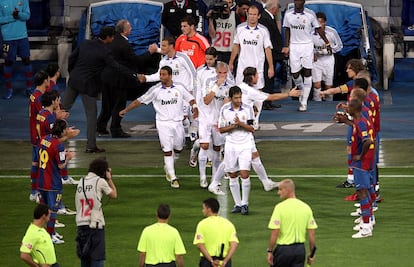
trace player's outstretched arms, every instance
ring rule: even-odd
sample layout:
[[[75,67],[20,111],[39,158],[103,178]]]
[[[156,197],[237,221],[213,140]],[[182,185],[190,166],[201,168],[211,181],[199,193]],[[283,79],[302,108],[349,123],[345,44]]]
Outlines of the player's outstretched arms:
[[[134,100],[134,101],[130,103],[127,107],[119,112],[119,116],[122,117],[123,117],[127,114],[126,113],[134,109],[140,105],[141,105],[141,102],[137,100]]]

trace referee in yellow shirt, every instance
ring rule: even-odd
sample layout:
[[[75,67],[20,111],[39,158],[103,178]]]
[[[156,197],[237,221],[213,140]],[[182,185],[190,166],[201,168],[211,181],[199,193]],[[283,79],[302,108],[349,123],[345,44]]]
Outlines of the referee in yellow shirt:
[[[219,203],[215,198],[210,198],[203,201],[202,210],[203,214],[206,218],[199,222],[197,226],[193,244],[196,245],[200,252],[201,259],[200,260],[199,267],[215,267],[219,266],[224,267],[231,267],[231,259],[237,248],[239,242],[234,225],[228,220],[218,215],[219,209]]]
[[[45,267],[58,267],[59,265],[56,261],[55,249],[51,238],[49,233],[46,231],[45,227],[50,218],[50,211],[47,205],[42,204],[38,204],[34,210],[34,217],[33,222],[29,225],[23,238],[20,249],[20,257],[28,266]]]
[[[157,222],[149,226],[145,227],[139,240],[137,249],[140,253],[139,256],[139,267],[156,267],[154,266],[163,267],[183,267],[184,263],[183,256],[186,252],[182,239],[177,229],[169,225],[168,221],[170,217],[170,207],[166,204],[160,204],[157,211]]]
[[[284,201],[277,204],[274,209],[268,227],[271,231],[268,249],[267,250],[267,262],[273,267],[303,267],[305,263],[306,252],[305,249],[306,233],[308,233],[310,254],[307,258],[307,263],[312,264],[314,259],[315,245],[315,231],[317,225],[313,217],[313,213],[310,207],[302,201],[296,198],[295,191],[295,183],[290,179],[285,179],[280,182],[278,192],[279,197]]]

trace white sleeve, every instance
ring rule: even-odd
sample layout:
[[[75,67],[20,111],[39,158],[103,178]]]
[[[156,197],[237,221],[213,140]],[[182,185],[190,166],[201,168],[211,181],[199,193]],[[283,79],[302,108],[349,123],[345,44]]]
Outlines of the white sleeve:
[[[157,91],[156,88],[158,88],[160,84],[161,83],[158,83],[150,88],[147,92],[138,98],[137,99],[137,100],[146,105],[152,102],[155,98],[155,92]]]
[[[342,50],[343,46],[343,44],[340,37],[335,29],[332,28],[331,35],[333,40],[329,40],[331,44],[331,47],[333,51],[333,53],[336,53]]]

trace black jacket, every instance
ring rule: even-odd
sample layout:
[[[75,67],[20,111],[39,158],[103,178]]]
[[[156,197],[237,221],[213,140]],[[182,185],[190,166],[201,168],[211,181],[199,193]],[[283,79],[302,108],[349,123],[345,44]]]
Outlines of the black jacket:
[[[135,73],[126,67],[116,62],[107,46],[99,39],[92,40],[86,40],[82,42],[80,46],[73,51],[69,58],[69,64],[68,68],[70,73],[70,77],[68,83],[69,86],[80,93],[85,94],[92,97],[96,97],[100,93],[102,89],[101,74],[106,66],[110,66],[114,72],[122,73],[125,77],[134,77]]]
[[[281,51],[282,49],[282,38],[281,33],[280,33],[276,23],[276,20],[271,18],[271,17],[264,9],[259,20],[259,23],[265,26],[268,30],[270,34],[270,37],[273,48],[272,51],[273,60],[276,61],[283,60],[283,55]]]
[[[114,59],[120,64],[127,67],[132,70],[136,73],[144,73],[144,70],[153,63],[154,59],[156,62],[158,58],[154,58],[148,51],[142,55],[136,55],[131,45],[121,34],[116,32],[112,43],[107,45],[112,53]],[[111,68],[113,66],[106,66],[102,74],[102,78],[103,82],[113,87],[116,87],[120,89],[136,89],[138,85],[136,78],[131,76],[127,77],[121,73],[117,72]]]
[[[170,34],[176,38],[182,34],[181,27],[181,20],[184,16],[188,15],[192,15],[195,19],[196,23],[195,27],[197,27],[199,20],[197,3],[193,1],[188,0],[184,0],[185,3],[182,9],[178,8],[176,1],[172,0],[172,1],[165,3],[162,15],[162,24],[166,27]]]

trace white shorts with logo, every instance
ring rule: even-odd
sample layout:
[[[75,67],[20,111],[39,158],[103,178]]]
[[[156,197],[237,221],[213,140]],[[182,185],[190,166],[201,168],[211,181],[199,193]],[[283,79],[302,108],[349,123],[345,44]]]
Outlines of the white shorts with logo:
[[[227,143],[225,144],[224,153],[224,158],[225,172],[233,173],[241,170],[245,170],[249,171],[251,166],[252,154],[252,148],[248,146],[241,146]]]
[[[326,56],[322,56],[317,58],[317,59],[318,60],[313,63],[312,76],[312,80],[315,82],[325,81],[326,85],[333,85],[334,70],[335,60],[333,55],[328,55]]]
[[[309,43],[305,44],[290,44],[289,60],[291,71],[291,73],[295,73],[299,72],[302,68],[311,69],[312,69],[313,63],[313,43]]]
[[[219,131],[217,127],[217,124],[207,123],[208,122],[199,121],[199,139],[200,143],[212,143],[214,147],[215,146],[219,146],[223,145],[225,141],[225,137]]]
[[[182,150],[184,145],[185,140],[184,129],[182,121],[162,121],[156,120],[156,126],[161,146],[162,150],[165,152],[176,150]]]

